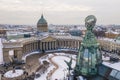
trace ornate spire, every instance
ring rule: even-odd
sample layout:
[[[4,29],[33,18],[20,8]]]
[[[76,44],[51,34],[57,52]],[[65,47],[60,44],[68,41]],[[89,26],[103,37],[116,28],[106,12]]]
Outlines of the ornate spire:
[[[41,16],[41,19],[44,19],[43,13]]]
[[[83,40],[80,47],[79,52],[77,59],[75,70],[76,75],[80,76],[81,75],[87,76],[96,75],[97,73],[97,68],[98,70],[97,66],[99,63],[100,65],[102,61],[102,57],[99,51],[99,43],[98,43],[96,38],[92,32],[93,29],[96,23],[97,18],[96,20],[95,16],[91,15],[87,17],[86,17],[85,21],[85,25],[87,29],[87,31]]]

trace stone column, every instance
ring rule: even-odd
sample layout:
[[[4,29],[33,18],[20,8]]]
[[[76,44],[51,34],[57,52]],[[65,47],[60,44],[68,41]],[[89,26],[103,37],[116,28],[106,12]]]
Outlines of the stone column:
[[[66,48],[66,41],[64,41],[64,48]]]
[[[50,50],[49,45],[49,41],[48,44],[48,50]]]
[[[59,46],[59,41],[56,41],[56,47],[58,50]]]
[[[45,42],[43,42],[43,50],[45,50]]]
[[[35,41],[33,44],[33,51],[35,51],[35,47],[36,43]]]
[[[71,47],[73,50],[73,39],[71,42]]]
[[[51,51],[51,42],[49,42],[49,48]]]
[[[5,63],[8,62],[10,62],[9,55],[9,50],[3,50],[3,59]]]
[[[61,41],[59,39],[58,43],[59,43],[58,47],[61,48]]]
[[[42,50],[44,50],[44,42],[42,42]]]
[[[48,42],[46,42],[46,50],[48,50]]]
[[[22,60],[22,51],[21,50],[17,50],[17,58],[18,60]]]
[[[61,43],[61,48],[63,48],[63,44],[64,44],[62,40],[60,41]]]
[[[42,42],[39,42],[40,50],[41,52],[42,48]]]
[[[68,39],[66,42],[66,48],[68,48]]]
[[[31,43],[31,51],[29,52],[32,52],[33,48],[33,43]]]
[[[55,49],[55,40],[54,42],[54,51]]]
[[[77,41],[75,41],[75,49],[77,49]]]
[[[28,48],[29,46],[28,51],[29,53],[31,50],[31,44],[29,42]]]
[[[73,41],[73,49],[75,49],[75,41]]]
[[[46,50],[46,42],[44,42],[44,50]]]
[[[69,47],[71,50],[71,39],[69,42]]]
[[[37,47],[37,42],[35,42],[35,49],[37,52],[38,48],[37,50],[38,45]]]
[[[52,50],[54,50],[54,42],[52,40]]]
[[[67,43],[65,39],[64,44],[64,48],[67,48]]]
[[[33,48],[33,43],[31,43],[31,48],[30,52],[32,52]]]
[[[50,45],[52,51],[52,42],[50,42]]]
[[[32,51],[34,51],[34,46],[35,42],[33,42],[32,45]]]
[[[70,50],[70,39],[68,42],[68,47]]]
[[[64,41],[61,41],[61,46],[62,44],[61,48],[64,48]]]
[[[52,45],[52,51],[54,48],[53,47],[54,45],[53,41],[50,43],[52,43],[51,47]]]
[[[26,48],[26,54],[28,51],[28,47],[27,49],[28,45],[27,43]]]
[[[30,52],[32,48],[31,49],[31,44],[30,42],[29,47],[30,47],[28,51],[29,52]]]
[[[55,50],[57,47],[57,41],[55,41]]]

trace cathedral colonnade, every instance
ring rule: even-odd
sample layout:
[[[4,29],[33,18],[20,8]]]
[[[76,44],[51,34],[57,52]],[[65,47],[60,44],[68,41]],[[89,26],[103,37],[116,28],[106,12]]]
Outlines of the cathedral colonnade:
[[[55,40],[51,41],[36,41],[38,42],[34,41],[36,42],[31,42],[23,45],[22,50],[23,48],[22,52],[23,50],[23,55],[28,54],[35,51],[40,51],[40,52],[52,50],[65,49],[67,49],[78,50],[80,45],[81,41],[77,40],[60,40],[62,39],[58,40],[54,41]]]
[[[31,38],[28,40],[23,41],[20,43],[11,43],[7,44],[9,43],[5,44],[7,43],[4,44],[3,53],[4,61],[6,62],[10,62],[11,60],[10,61],[11,57],[11,53],[12,53],[12,57],[18,59],[18,60],[22,60],[22,57],[28,55],[33,52],[37,52],[36,51],[41,53],[45,53],[45,52],[49,51],[53,52],[61,49],[63,50],[67,49],[77,51],[79,48],[81,41],[82,40],[77,39],[79,40],[75,39],[58,39],[51,37],[47,37],[47,38],[37,40],[39,39],[36,39],[32,40]]]

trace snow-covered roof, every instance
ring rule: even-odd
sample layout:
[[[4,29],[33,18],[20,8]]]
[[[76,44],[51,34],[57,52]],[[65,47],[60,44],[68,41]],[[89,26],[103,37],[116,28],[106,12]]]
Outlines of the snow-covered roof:
[[[78,40],[82,40],[82,38],[77,36],[54,36],[55,38],[60,39],[71,39]]]
[[[113,43],[120,44],[120,40],[113,39],[107,38],[100,38],[100,40],[108,41]]]
[[[119,34],[118,32],[112,31],[108,31],[104,33],[108,33]]]
[[[117,70],[120,71],[120,62],[113,63],[107,62],[103,62],[103,66],[104,65]]]

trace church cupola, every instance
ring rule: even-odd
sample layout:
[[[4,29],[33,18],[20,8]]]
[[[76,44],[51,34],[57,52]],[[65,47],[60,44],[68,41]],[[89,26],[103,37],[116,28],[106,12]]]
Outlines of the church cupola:
[[[37,24],[37,30],[40,32],[48,32],[48,26],[47,22],[44,18],[43,14],[42,14],[40,19],[39,20]]]

